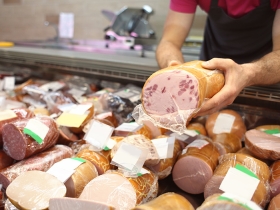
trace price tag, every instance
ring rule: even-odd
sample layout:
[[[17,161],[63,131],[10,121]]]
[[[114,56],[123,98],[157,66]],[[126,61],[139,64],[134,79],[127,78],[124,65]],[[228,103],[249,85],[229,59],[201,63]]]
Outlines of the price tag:
[[[47,173],[51,174],[57,178],[62,182],[64,183],[74,174],[77,167],[78,167],[85,162],[86,162],[84,159],[80,158],[66,158],[54,164],[51,168],[47,170]]]
[[[116,128],[114,129],[118,131],[134,132],[135,132],[141,128],[142,128],[143,125],[139,125],[139,124],[135,122],[130,122],[132,123],[123,123],[119,126]]]
[[[273,135],[279,137],[280,137],[280,130],[278,129],[271,129],[263,131],[268,134]]]
[[[55,92],[61,89],[65,86],[65,83],[57,81],[53,81],[55,82],[50,82],[40,86],[41,89],[47,92],[50,91]]]
[[[235,121],[235,117],[231,115],[223,113],[220,113],[217,118],[213,129],[213,133],[217,134],[222,133],[230,133],[231,130],[234,122]]]
[[[44,139],[46,136],[49,130],[49,127],[40,121],[35,119],[30,119],[27,124],[23,130],[23,134],[24,133],[31,136],[34,140],[40,144],[42,144]]]
[[[71,109],[70,109],[69,113],[74,114],[81,115],[86,114],[86,113],[92,106],[92,104],[80,104],[76,106]]]
[[[4,96],[0,96],[0,110],[6,109],[5,108],[5,102],[6,98]],[[0,117],[0,119],[1,119],[1,118]]]
[[[112,140],[114,139],[109,138],[109,140],[108,140],[106,145],[104,149],[105,150],[110,150],[116,145],[116,141]]]
[[[219,188],[221,190],[227,193],[235,194],[236,195],[244,198],[250,200],[255,192],[260,181],[254,173],[245,167],[241,165],[237,164],[235,168],[231,167],[228,171],[221,184]]]
[[[93,120],[91,125],[86,134],[85,135],[84,140],[85,140],[91,144],[99,149],[104,149],[104,148],[109,140],[114,130],[114,128],[108,125],[95,120]]]
[[[2,121],[15,118],[18,116],[11,110],[3,110],[5,111],[0,111],[0,121]]]
[[[116,165],[121,168],[129,171],[133,174],[138,174],[141,170],[147,157],[148,151],[148,150],[143,148],[139,148],[131,144],[125,143],[127,142],[122,142],[119,148],[115,154],[112,160],[112,164]]]
[[[138,176],[142,176],[142,175],[150,173],[149,171],[143,168],[142,168],[138,174],[136,175]]]
[[[185,148],[182,152],[182,154],[185,154],[187,152],[188,148],[193,147],[200,149],[201,149],[205,146],[209,144],[209,142],[205,140],[202,140],[198,139],[194,141],[185,147]]]
[[[80,90],[73,88],[69,90],[68,93],[76,97],[79,97],[85,94],[85,91]]]
[[[177,133],[172,133],[169,135],[175,137],[175,139],[182,141],[187,141],[185,140],[189,139],[190,136],[189,136],[185,134],[181,134],[181,135]]]
[[[15,77],[11,76],[7,76],[9,77],[4,77],[4,90],[13,90],[15,87]]]
[[[2,91],[4,87],[4,80],[1,80],[0,78],[0,91]]]
[[[218,200],[222,200],[231,202],[236,203],[244,207],[249,210],[262,210],[262,208],[261,208],[254,202],[247,199],[245,199],[242,197],[229,193],[225,193],[221,194],[218,198]]]
[[[73,38],[74,30],[74,14],[72,13],[60,13],[59,20],[59,37],[64,38]]]
[[[162,159],[171,158],[173,157],[174,145],[175,141],[175,137],[170,137],[166,138],[161,138],[152,140],[152,142],[154,145],[161,160]]]
[[[187,129],[183,132],[186,134],[192,137],[197,136],[199,133],[198,132],[194,130],[189,130]]]
[[[73,114],[65,112],[63,112],[56,120],[56,122],[60,125],[68,127],[80,127],[81,125],[87,117],[89,115],[81,115]]]
[[[66,103],[68,104],[64,104],[58,105],[58,109],[63,112],[68,112],[72,109],[77,106],[76,104],[72,103]]]

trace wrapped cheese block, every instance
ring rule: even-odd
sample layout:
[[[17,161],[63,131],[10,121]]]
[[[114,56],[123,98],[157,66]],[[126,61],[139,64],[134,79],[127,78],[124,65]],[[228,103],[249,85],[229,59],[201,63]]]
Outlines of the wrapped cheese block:
[[[155,147],[150,139],[147,138],[143,135],[139,135],[131,135],[124,138],[123,138],[121,142],[119,142],[112,148],[111,153],[111,158],[112,160],[114,156],[121,144],[123,142],[132,144],[140,148],[148,149],[148,151],[149,151],[145,162],[144,165],[148,167],[158,164],[160,160]]]
[[[272,164],[270,168],[271,168],[271,173],[270,186],[271,196],[272,198],[279,194],[280,192],[280,160],[275,161],[273,164]]]
[[[2,150],[0,150],[0,170],[5,168],[13,164],[14,163],[14,159],[13,159],[9,156]]]
[[[171,174],[173,167],[178,157],[181,153],[182,151],[181,146],[178,140],[175,140],[173,154],[174,155],[170,158],[160,159],[160,162],[157,164],[149,167],[153,172],[157,174],[159,180],[161,180],[165,178],[169,175]],[[163,136],[159,136],[156,138],[163,138],[168,136],[161,135]]]
[[[235,134],[238,138],[243,139],[244,135],[246,131],[246,127],[244,121],[239,113],[233,110],[227,109],[226,109],[214,113],[208,116],[205,126],[209,137],[211,138],[215,135],[213,134],[226,133],[230,133]]]
[[[4,169],[0,170],[0,183],[4,185],[2,186],[5,188],[17,177],[22,173],[26,171],[38,170],[42,171],[46,171],[55,163],[65,158],[70,158],[73,154],[73,152],[71,148],[67,146],[61,145],[54,145],[56,146],[52,147],[45,151],[33,156],[18,162]]]
[[[221,133],[213,135],[212,139],[214,144],[217,148],[221,156],[227,153],[232,153],[236,152],[242,148],[242,144],[241,139],[236,136],[235,134],[231,133]]]
[[[126,175],[125,173],[119,170],[111,170],[107,172],[107,174],[111,173],[116,174],[118,174],[126,178],[132,185],[136,193],[136,204],[140,204],[145,203],[157,197],[158,191],[158,178],[155,173],[154,173],[150,170],[147,171],[150,173],[146,173],[140,176],[135,177],[131,177],[127,176]]]
[[[0,111],[0,148],[4,147],[3,146],[2,133],[2,129],[5,124],[19,119],[31,118],[35,116],[33,112],[27,109],[21,108],[23,109],[16,109],[10,110]]]
[[[82,133],[84,128],[90,121],[93,118],[94,114],[94,105],[93,107],[92,103],[88,102],[85,102],[81,104],[86,105],[88,105],[86,104],[92,105],[88,110],[87,116],[85,120],[83,122],[78,128],[74,127],[70,127],[70,129],[73,133],[77,134]]]
[[[110,163],[108,159],[101,153],[97,151],[93,151],[87,148],[88,149],[83,149],[79,151],[76,155],[76,157],[82,158],[89,161],[95,166],[97,170],[99,175],[103,174],[108,170],[110,169]]]
[[[204,69],[201,65],[201,61],[192,61],[179,65],[173,66],[157,71],[150,76],[145,83],[142,90],[142,104],[137,106],[134,110],[134,117],[137,121],[148,120],[152,121],[156,125],[166,128],[175,132],[183,133],[186,128],[186,125],[200,108],[206,98],[210,98],[222,88],[224,84],[224,77],[222,73],[216,70],[214,71]]]
[[[98,176],[98,172],[95,166],[89,161],[85,161],[85,162],[77,167],[72,175],[65,183],[66,189],[67,187],[67,192],[66,196],[69,197],[78,198],[86,185],[93,179],[97,177]]]
[[[251,152],[257,157],[261,159],[276,160],[280,159],[280,148],[279,150],[280,142],[280,137],[265,133],[265,132],[256,129],[252,129],[248,131],[247,131],[245,135],[245,144],[247,149]]]
[[[132,209],[133,210],[166,210],[175,209],[190,210],[194,210],[194,208],[190,202],[184,197],[178,194],[171,192],[167,192],[169,193],[165,193],[150,201],[146,203],[139,205]]]
[[[251,200],[262,207],[264,207],[268,202],[270,198],[269,193],[269,185],[268,181],[270,177],[270,171],[267,165],[263,162],[257,159],[243,154],[238,154],[230,153],[222,156],[219,160],[219,164],[215,170],[213,176],[209,180],[205,186],[204,193],[204,197],[206,198],[216,193],[222,193],[223,191],[219,189],[222,182],[227,174],[228,170],[232,167],[236,167],[236,165],[240,165],[245,167],[254,173],[258,177],[260,181],[253,195]],[[244,190],[242,187],[240,190]]]
[[[199,208],[196,209],[199,210],[215,210],[219,209],[228,210],[249,210],[247,209],[254,210],[262,210],[262,208],[256,204],[256,203],[249,200],[247,200],[241,197],[236,197],[238,196],[226,193],[222,194],[217,193],[205,199],[205,200]]]
[[[2,129],[3,145],[3,150],[11,157],[16,160],[21,160],[43,151],[55,145],[57,141],[59,136],[59,132],[55,121],[51,118],[47,116],[38,116],[28,119],[23,119],[12,122],[4,125]],[[42,140],[42,143],[35,141],[34,136],[32,137],[29,135],[24,133],[24,130],[31,120],[36,123],[35,126],[39,126],[39,124],[43,124],[45,130],[44,137]],[[39,130],[35,128],[36,132],[41,132],[41,125]],[[34,132],[36,136],[38,134]]]
[[[128,210],[134,207],[137,203],[136,204],[137,199],[135,190],[129,180],[123,176],[119,174],[113,173],[106,173],[99,176],[92,180],[86,185],[79,198],[80,199],[92,201],[105,203],[113,207],[118,210]]]
[[[66,188],[62,182],[52,175],[45,172],[39,171],[33,170],[35,171],[30,171],[24,172],[15,179],[13,181],[7,188],[6,191],[7,196],[13,205],[20,209],[48,209],[49,203],[50,198],[57,197],[64,197],[66,193]]]
[[[115,210],[115,208],[105,203],[89,200],[80,199],[76,199],[64,197],[62,198],[51,198],[49,204],[49,210],[91,210],[89,209],[96,210]]]
[[[269,210],[279,210],[280,208],[280,194],[278,194],[274,197],[273,197],[269,204],[268,208],[266,209]]]
[[[194,194],[198,194],[203,193],[205,185],[212,176],[215,169],[218,163],[219,152],[212,142],[200,139],[197,139],[190,144],[185,148],[175,164],[172,172],[173,180],[178,187],[184,191],[188,193]]]

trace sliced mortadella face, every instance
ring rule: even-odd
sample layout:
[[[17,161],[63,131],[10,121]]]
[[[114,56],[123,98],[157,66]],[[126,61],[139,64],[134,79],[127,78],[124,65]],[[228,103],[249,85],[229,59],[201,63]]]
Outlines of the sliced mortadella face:
[[[186,71],[176,70],[171,70],[162,74],[155,75],[145,86],[143,92],[143,105],[145,109],[148,114],[160,115],[164,115],[174,113],[180,110],[188,110],[197,108],[198,100],[199,102],[198,83],[197,78],[192,75]]]

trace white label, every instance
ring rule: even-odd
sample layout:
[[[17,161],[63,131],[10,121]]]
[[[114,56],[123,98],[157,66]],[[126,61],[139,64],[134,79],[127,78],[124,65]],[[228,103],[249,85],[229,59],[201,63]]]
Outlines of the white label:
[[[81,115],[86,114],[87,110],[91,108],[92,106],[92,104],[80,104],[76,106],[71,109],[70,109],[69,113],[74,114]]]
[[[83,164],[83,162],[70,158],[66,158],[54,164],[51,168],[47,170],[47,173],[51,174],[57,178],[62,182],[64,183],[71,177],[74,172],[75,174],[75,170],[79,165]]]
[[[12,77],[8,76],[10,77],[4,77],[4,90],[13,90],[15,86],[15,77],[11,76]]]
[[[34,119],[30,119],[25,127],[27,129],[31,131],[41,138],[43,141],[46,136],[49,130],[49,127],[38,120]]]
[[[174,136],[175,138],[176,139],[182,141],[186,141],[189,137],[189,136],[185,134],[181,134],[181,135],[177,133],[174,133],[170,134],[170,136]]]
[[[99,149],[103,149],[106,145],[114,130],[114,128],[110,126],[95,120],[93,120],[91,125],[89,129],[85,135],[84,139],[91,144]]]
[[[6,98],[4,96],[0,96],[0,110],[6,109],[5,108],[5,102]]]
[[[0,91],[2,91],[4,87],[4,80],[0,80]]]
[[[112,149],[116,144],[117,142],[110,138],[109,139],[107,142],[106,146],[108,149]]]
[[[69,90],[68,93],[74,96],[78,96],[79,97],[85,94],[85,91],[80,90],[73,88]]]
[[[249,200],[251,200],[252,197],[260,181],[260,180],[249,175],[235,168],[231,167],[228,171],[221,184],[219,188],[221,190],[227,193],[231,193]]]
[[[254,202],[247,199],[245,199],[242,197],[229,193],[225,193],[221,194],[218,198],[218,200],[225,200],[221,198],[226,198],[226,200],[228,199],[233,202],[239,204],[243,206],[247,206],[249,209],[256,210],[262,210],[262,208],[261,208]]]
[[[230,133],[231,130],[235,119],[235,117],[231,115],[223,113],[220,113],[217,118],[213,129],[213,133],[217,134],[222,133]]]
[[[15,118],[18,116],[11,110],[6,110],[4,111],[0,111],[0,121],[10,119]]]
[[[39,87],[41,88],[41,89],[47,92],[48,91],[56,92],[57,91],[61,89],[65,86],[65,83],[56,81],[52,82],[50,82],[45,84]]]
[[[152,142],[154,145],[156,149],[160,159],[172,158],[173,157],[174,145],[175,141],[175,137],[170,137],[166,138],[161,138],[152,140]]]
[[[99,119],[103,119],[107,117],[112,117],[112,112],[104,112],[106,113],[101,113],[95,116],[95,118]]]
[[[136,174],[140,172],[147,157],[148,151],[148,150],[143,148],[139,148],[131,144],[130,144],[123,142],[122,142],[119,148],[115,154],[112,160],[112,163],[115,164],[124,169],[131,171]]]
[[[135,132],[140,129],[143,125],[139,125],[139,124],[135,122],[130,122],[132,123],[123,123],[119,126],[116,128],[114,129],[120,131]]]
[[[143,175],[145,174],[149,174],[150,172],[147,170],[143,168],[142,168],[139,173]]]
[[[274,136],[280,137],[280,133],[274,133],[276,134],[271,134]]]
[[[64,38],[73,38],[74,30],[74,14],[72,13],[60,13],[59,20],[59,37]]]
[[[188,148],[193,147],[200,149],[201,149],[205,146],[209,144],[209,142],[205,140],[203,140],[197,139],[199,140],[195,140],[189,144],[183,149],[182,154],[182,155],[186,153],[188,149]]]
[[[73,108],[77,106],[77,105],[72,103],[68,103],[66,104],[62,104],[57,106],[58,109],[63,112],[68,112]]]
[[[184,133],[192,137],[196,136],[199,134],[194,130],[185,130]]]

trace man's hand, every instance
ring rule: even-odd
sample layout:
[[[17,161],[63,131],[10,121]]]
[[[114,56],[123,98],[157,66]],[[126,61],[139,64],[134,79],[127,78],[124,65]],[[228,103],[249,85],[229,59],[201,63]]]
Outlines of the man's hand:
[[[196,116],[201,116],[211,114],[217,111],[230,104],[232,104],[235,99],[244,87],[248,86],[250,83],[250,77],[251,71],[246,71],[243,65],[239,65],[230,59],[225,59],[215,58],[203,63],[202,62],[202,66],[207,69],[215,69],[223,71],[225,78],[225,84],[223,88],[216,94],[212,98],[208,100],[204,103],[199,111]]]

